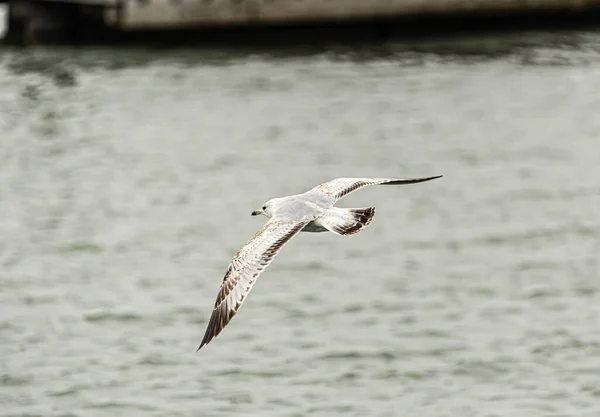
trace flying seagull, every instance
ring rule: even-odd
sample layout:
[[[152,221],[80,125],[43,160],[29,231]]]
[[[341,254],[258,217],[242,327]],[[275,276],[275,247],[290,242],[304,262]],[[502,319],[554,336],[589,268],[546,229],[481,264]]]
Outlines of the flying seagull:
[[[338,208],[333,205],[341,198],[363,187],[374,185],[397,185],[418,183],[440,178],[441,176],[406,179],[376,178],[338,178],[317,186],[302,194],[271,199],[264,204],[261,209],[251,212],[252,216],[263,215],[270,219],[265,224],[232,259],[223,279],[204,337],[197,351],[218,335],[238,311],[261,273],[272,261],[282,247],[299,232],[322,232],[329,231],[341,236],[351,235],[359,232],[370,224],[375,214],[375,207],[357,208]]]

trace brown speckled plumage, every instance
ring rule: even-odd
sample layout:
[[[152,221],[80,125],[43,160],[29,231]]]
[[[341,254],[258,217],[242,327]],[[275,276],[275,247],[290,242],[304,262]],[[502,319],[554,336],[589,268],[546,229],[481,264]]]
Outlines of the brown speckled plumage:
[[[220,333],[235,315],[243,303],[254,284],[259,274],[268,266],[284,244],[303,228],[307,222],[289,221],[272,221],[266,223],[264,227],[234,256],[225,274],[203,339],[199,349]]]

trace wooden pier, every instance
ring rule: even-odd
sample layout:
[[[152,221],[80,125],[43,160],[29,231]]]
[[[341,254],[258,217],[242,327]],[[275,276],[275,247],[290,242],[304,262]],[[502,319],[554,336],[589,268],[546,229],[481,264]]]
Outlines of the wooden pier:
[[[90,30],[95,27],[104,27],[118,31],[159,30],[163,29],[278,24],[311,23],[333,21],[344,21],[426,15],[438,15],[496,13],[561,10],[572,11],[599,10],[600,0],[0,0],[8,5],[9,32],[33,41],[46,36],[73,37],[80,30]]]

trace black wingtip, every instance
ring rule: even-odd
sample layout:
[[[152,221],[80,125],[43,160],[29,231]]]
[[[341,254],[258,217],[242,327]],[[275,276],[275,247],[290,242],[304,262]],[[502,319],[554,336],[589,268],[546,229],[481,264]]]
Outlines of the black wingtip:
[[[196,352],[198,352],[201,348],[207,344],[215,337],[220,333],[221,330],[215,331],[215,327],[217,323],[218,319],[218,314],[219,310],[215,309],[211,315],[204,335],[200,345]]]
[[[443,175],[438,175],[436,176],[428,177],[420,179],[416,179],[422,181],[427,181],[437,179],[443,177]]]
[[[205,336],[200,345],[197,349],[196,352],[197,353],[201,348],[209,343],[210,339],[208,340],[207,341],[207,337]]]
[[[196,351],[196,353],[204,346],[208,344],[212,339],[213,337],[214,336],[210,335],[211,325],[210,327],[211,322],[209,322],[209,326],[206,332],[200,345]]]
[[[443,175],[439,175],[437,176],[428,177],[422,178],[416,178],[411,180],[407,180],[413,183],[416,183],[428,181],[436,179],[443,177]]]
[[[443,175],[437,175],[439,176],[426,177],[418,178],[414,178],[395,180],[384,183],[381,185],[393,185],[412,184],[419,183],[428,181],[436,179],[443,177]]]

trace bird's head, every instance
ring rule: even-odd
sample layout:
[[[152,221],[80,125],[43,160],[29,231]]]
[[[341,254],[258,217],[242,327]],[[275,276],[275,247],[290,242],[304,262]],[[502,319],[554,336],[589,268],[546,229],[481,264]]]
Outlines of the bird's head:
[[[269,200],[263,205],[261,209],[253,211],[251,214],[252,216],[263,215],[269,218],[273,217],[272,216],[272,212],[271,211],[273,203],[274,200]]]

